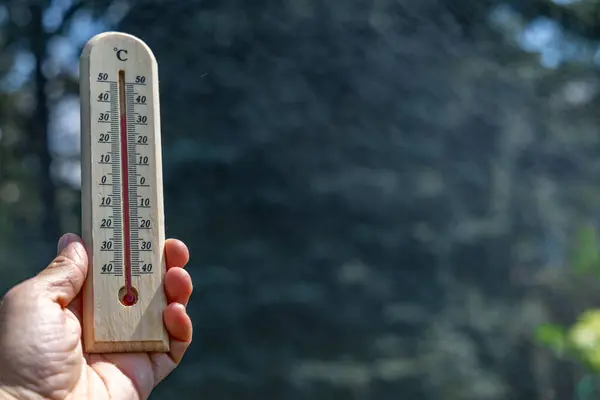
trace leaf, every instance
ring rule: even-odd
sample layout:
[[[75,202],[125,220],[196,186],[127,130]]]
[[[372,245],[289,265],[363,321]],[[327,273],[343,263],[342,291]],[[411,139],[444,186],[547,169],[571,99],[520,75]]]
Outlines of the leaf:
[[[572,265],[576,273],[583,274],[590,273],[596,271],[600,271],[599,263],[600,255],[598,248],[598,239],[596,229],[592,226],[586,226],[579,231],[579,235],[577,245],[573,254],[572,261]]]
[[[538,327],[536,331],[535,338],[537,342],[550,348],[554,351],[558,353],[562,353],[565,348],[566,336],[565,329],[559,325],[551,324],[543,324]]]
[[[582,313],[575,324],[571,328],[568,334],[569,341],[573,346],[581,351],[593,351],[600,350],[600,310],[592,309]]]

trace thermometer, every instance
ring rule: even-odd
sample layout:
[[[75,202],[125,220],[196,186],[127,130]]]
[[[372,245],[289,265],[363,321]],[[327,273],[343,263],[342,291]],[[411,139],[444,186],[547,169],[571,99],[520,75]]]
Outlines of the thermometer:
[[[89,260],[88,277],[83,289],[83,335],[85,352],[169,352],[169,338],[163,322],[163,312],[167,304],[163,284],[166,267],[164,252],[164,224],[158,76],[156,60],[151,50],[143,41],[131,35],[117,32],[106,32],[90,38],[83,50],[80,59],[82,212],[82,234]]]

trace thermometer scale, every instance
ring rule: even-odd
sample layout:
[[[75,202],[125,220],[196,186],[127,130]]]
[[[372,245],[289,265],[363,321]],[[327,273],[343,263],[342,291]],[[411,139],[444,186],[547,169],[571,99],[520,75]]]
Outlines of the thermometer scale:
[[[85,352],[122,352],[169,351],[169,338],[163,322],[163,312],[167,304],[163,284],[166,267],[164,252],[164,227],[161,146],[157,63],[151,50],[145,43],[132,35],[116,32],[106,32],[90,38],[83,50],[80,59],[82,218],[82,234],[89,258],[89,272],[83,291],[83,333]]]

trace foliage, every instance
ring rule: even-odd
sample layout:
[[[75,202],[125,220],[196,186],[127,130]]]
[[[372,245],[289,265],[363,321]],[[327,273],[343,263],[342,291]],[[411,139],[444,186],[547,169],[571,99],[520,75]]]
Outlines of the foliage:
[[[571,325],[565,326],[549,323],[541,324],[536,330],[535,338],[537,342],[549,348],[560,358],[570,358],[584,366],[594,376],[600,375],[600,308],[588,308],[583,311]],[[600,249],[596,230],[592,225],[581,228],[578,242],[573,253],[572,266],[576,274],[581,274],[592,279],[597,279],[600,274],[600,260],[598,256]],[[579,398],[584,399],[593,393],[600,394],[595,388],[586,383],[592,378],[587,375],[582,378],[578,387]]]

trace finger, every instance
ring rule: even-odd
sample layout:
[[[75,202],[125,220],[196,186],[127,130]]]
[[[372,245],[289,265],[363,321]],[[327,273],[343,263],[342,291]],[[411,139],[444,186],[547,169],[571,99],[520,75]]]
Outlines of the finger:
[[[186,245],[181,241],[177,239],[167,239],[165,242],[165,257],[167,269],[174,267],[179,267],[183,268],[187,264],[189,260],[189,251]]]
[[[155,386],[173,371],[181,361],[190,344],[191,344],[193,331],[191,319],[187,314],[184,306],[179,303],[170,303],[164,313],[164,321],[168,332],[171,337],[169,353],[152,353],[150,357],[153,367],[155,379]]]
[[[67,307],[75,316],[80,322],[82,322],[83,304],[82,293],[80,292],[69,304]]]
[[[88,267],[88,260],[86,250],[81,240],[77,235],[71,234],[65,234],[60,240],[58,246],[58,254],[54,260],[42,271],[33,279],[36,284],[41,284],[45,291],[53,301],[59,303],[62,307],[66,307],[76,296],[80,292],[87,275]]]
[[[187,345],[191,342],[193,330],[191,320],[186,311],[186,309],[181,303],[171,303],[166,309],[164,313],[164,319],[165,325],[170,336],[177,343],[181,343],[186,344],[185,348],[177,347],[180,349],[187,349]],[[173,347],[171,347],[171,352],[175,361],[179,362],[183,356],[184,351],[177,351],[174,353]]]
[[[165,290],[167,297],[168,303],[174,303],[172,302],[180,303],[186,306],[193,291],[193,286],[191,277],[187,271],[182,268],[175,267],[169,270],[168,270],[165,276]]]

